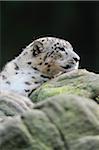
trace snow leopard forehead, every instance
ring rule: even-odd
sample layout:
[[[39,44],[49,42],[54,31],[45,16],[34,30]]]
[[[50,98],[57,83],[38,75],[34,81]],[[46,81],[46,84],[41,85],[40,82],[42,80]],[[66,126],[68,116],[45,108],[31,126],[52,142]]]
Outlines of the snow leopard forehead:
[[[43,45],[44,43],[44,45],[46,48],[51,47],[49,48],[55,50],[60,47],[61,48],[62,46],[64,48],[73,50],[73,48],[71,44],[67,41],[66,40],[54,37],[42,37],[44,38],[40,38],[36,40],[37,41],[41,42]],[[36,41],[34,41],[34,42],[35,42]],[[61,50],[62,49],[60,49],[60,50]]]
[[[43,45],[43,49],[50,51],[49,50],[51,51],[52,50],[56,50],[58,48],[62,51],[64,51],[64,49],[71,50],[73,50],[73,48],[71,44],[67,41],[66,40],[54,37],[44,37],[37,39],[32,42],[32,43],[27,46],[27,48],[29,48],[33,46],[33,44],[34,46],[36,42],[37,44],[37,42]]]

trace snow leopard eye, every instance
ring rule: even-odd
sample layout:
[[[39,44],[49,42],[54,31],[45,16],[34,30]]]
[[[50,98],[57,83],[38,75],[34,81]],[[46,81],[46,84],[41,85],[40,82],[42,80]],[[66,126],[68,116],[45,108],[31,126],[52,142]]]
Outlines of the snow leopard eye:
[[[34,41],[33,48],[33,56],[35,57],[39,55],[37,54],[40,54],[42,52],[43,48],[43,44],[41,42],[37,41],[35,43]]]

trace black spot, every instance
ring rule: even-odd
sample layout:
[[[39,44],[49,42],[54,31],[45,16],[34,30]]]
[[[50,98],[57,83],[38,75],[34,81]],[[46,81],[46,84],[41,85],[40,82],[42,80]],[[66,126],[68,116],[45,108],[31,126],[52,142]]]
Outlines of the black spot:
[[[65,50],[65,54],[68,55],[68,54]]]
[[[36,67],[32,67],[33,69],[38,71],[38,69]]]
[[[4,80],[8,78],[4,75],[2,75],[2,77]]]
[[[41,63],[38,64],[41,65],[42,65],[42,61]]]
[[[48,68],[52,66],[50,65],[48,65]]]
[[[50,77],[43,75],[41,75],[41,77],[50,79]]]
[[[57,48],[58,47],[55,47],[55,51]]]
[[[48,65],[47,61],[44,65]]]
[[[21,117],[21,119],[24,119],[25,118],[22,114]]]
[[[31,85],[31,83],[27,82],[24,83],[27,85]]]
[[[36,77],[32,76],[33,79],[36,79],[34,78]]]
[[[70,65],[67,65],[63,67],[62,65],[62,68],[67,69],[71,68],[71,66]]]
[[[53,50],[50,54],[49,52],[49,56],[51,56],[54,52]]]
[[[43,38],[42,42],[46,41],[44,40]]]
[[[34,83],[37,84],[41,82],[35,81]]]
[[[59,42],[57,42],[57,45],[59,45]]]
[[[30,90],[29,89],[25,89],[24,88],[25,92],[30,92]]]
[[[47,69],[48,73],[50,70],[51,69]]]
[[[78,62],[80,60],[78,58],[74,57],[72,58],[76,61],[74,62]]]
[[[17,74],[18,74],[18,72],[14,73]]]
[[[27,64],[31,65],[32,62],[27,62]]]
[[[58,47],[61,51],[65,51],[66,50],[62,47]]]
[[[65,65],[67,66],[64,68],[68,69],[72,66],[68,65]]]
[[[19,70],[19,66],[15,63],[14,62],[15,68],[15,70]]]
[[[6,83],[10,85],[11,84],[10,81],[6,81]]]

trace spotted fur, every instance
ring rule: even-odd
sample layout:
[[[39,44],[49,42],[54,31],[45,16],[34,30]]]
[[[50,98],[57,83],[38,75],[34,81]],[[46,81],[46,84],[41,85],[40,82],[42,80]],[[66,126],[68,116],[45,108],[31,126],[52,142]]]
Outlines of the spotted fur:
[[[3,89],[7,90],[14,91],[23,95],[28,96],[29,94],[43,83],[49,80],[59,74],[62,73],[77,69],[78,67],[80,57],[74,52],[72,47],[70,43],[62,39],[57,38],[53,37],[43,37],[45,38],[41,38],[34,41],[25,48],[20,55],[11,61],[7,63],[7,64],[0,74],[0,88]]]

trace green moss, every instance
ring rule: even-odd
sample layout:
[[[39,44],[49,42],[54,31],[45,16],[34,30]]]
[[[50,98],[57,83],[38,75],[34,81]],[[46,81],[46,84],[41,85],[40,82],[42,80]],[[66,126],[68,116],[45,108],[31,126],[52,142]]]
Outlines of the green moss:
[[[78,72],[74,72],[62,75],[56,78],[51,80],[52,81],[49,81],[41,86],[40,88],[33,92],[31,96],[29,97],[34,101],[32,102],[37,102],[43,100],[44,100],[49,97],[66,93],[67,94],[73,94],[81,96],[88,98],[92,98],[94,97],[96,98],[99,92],[99,75],[98,75],[91,73],[88,72],[84,70],[79,70]]]
[[[33,93],[32,98],[33,102],[35,102],[39,101],[44,100],[49,97],[62,94],[66,93],[67,94],[71,94],[82,95],[83,97],[84,94],[89,95],[88,91],[87,94],[85,90],[78,87],[74,88],[73,86],[69,86],[65,85],[67,86],[58,87],[54,87],[51,85],[47,84],[43,86],[39,91],[37,89],[37,91]]]

